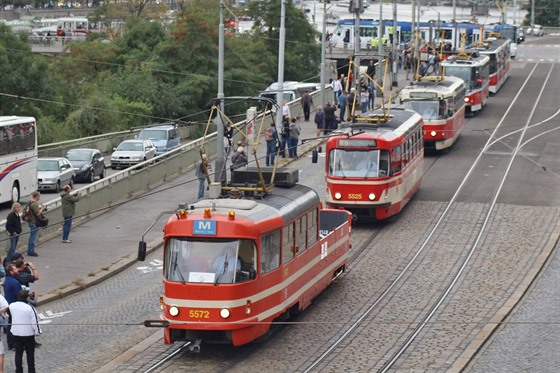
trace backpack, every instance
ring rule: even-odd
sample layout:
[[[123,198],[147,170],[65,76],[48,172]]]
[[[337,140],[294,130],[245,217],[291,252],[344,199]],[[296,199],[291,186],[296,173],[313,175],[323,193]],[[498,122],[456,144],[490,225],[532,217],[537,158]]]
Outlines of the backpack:
[[[274,139],[273,134],[273,132],[271,128],[270,128],[265,131],[265,141],[268,142],[272,141]]]
[[[21,218],[23,221],[30,222],[31,220],[30,204],[32,203],[28,203],[24,209],[23,209],[22,213]]]

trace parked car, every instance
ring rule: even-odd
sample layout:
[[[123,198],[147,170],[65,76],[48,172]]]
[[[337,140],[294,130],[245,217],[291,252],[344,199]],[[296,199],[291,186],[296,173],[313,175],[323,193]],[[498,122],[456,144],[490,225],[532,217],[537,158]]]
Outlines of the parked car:
[[[532,35],[535,36],[544,36],[544,30],[542,26],[540,25],[535,24],[532,29]]]
[[[180,146],[180,139],[175,125],[166,124],[157,126],[145,128],[141,130],[137,138],[144,140],[150,140],[156,147],[156,155],[160,155],[165,153]]]
[[[71,163],[75,172],[75,180],[91,182],[98,176],[102,180],[106,175],[104,158],[98,149],[92,149],[82,148],[80,149],[70,149],[65,156]]]
[[[149,140],[133,139],[135,140],[126,140],[120,143],[118,147],[114,149],[114,151],[111,156],[111,169],[123,168],[129,167],[150,159],[154,158],[156,153],[156,146]]]
[[[38,158],[38,190],[52,190],[59,192],[63,186],[68,184],[73,187],[75,175],[73,167],[67,159],[62,157],[55,158]]]

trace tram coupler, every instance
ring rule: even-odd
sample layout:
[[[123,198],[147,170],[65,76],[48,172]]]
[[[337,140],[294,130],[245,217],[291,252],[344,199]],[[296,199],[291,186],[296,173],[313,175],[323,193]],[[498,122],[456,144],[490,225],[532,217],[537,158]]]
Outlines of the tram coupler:
[[[202,341],[201,339],[197,339],[191,343],[193,344],[191,345],[189,345],[188,349],[189,347],[190,352],[196,353],[200,353],[201,349],[200,345]]]
[[[165,320],[146,320],[142,323],[145,327],[156,328],[168,327],[169,326],[169,322]]]

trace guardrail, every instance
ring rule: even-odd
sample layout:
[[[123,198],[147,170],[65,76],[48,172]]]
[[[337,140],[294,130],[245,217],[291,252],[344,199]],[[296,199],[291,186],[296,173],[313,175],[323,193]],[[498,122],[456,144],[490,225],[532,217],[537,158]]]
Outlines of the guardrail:
[[[113,207],[122,201],[144,191],[152,189],[161,183],[176,177],[194,168],[199,157],[198,148],[204,140],[204,149],[210,158],[216,155],[216,141],[217,133],[215,132],[205,137],[189,142],[169,152],[150,160],[116,173],[79,189],[83,197],[76,205],[76,223],[83,219],[89,219],[100,214]],[[90,146],[103,150],[112,149],[113,144],[120,142],[120,136],[126,135],[130,137],[131,131],[120,132],[46,145],[39,148],[43,156],[57,156],[65,154],[66,150],[71,147],[82,146]],[[44,204],[48,209],[44,216],[49,217],[49,226],[40,230],[40,235],[53,234],[61,229],[63,220],[61,212],[61,199],[57,198]],[[4,227],[6,221],[0,221],[0,252],[6,253],[9,247],[9,239]],[[289,103],[292,116],[303,116],[303,111],[299,99]],[[267,115],[263,123],[263,133],[272,121],[271,116]],[[235,124],[236,130],[243,130],[247,124],[243,121]],[[23,223],[23,237],[27,237],[29,230],[27,224]],[[256,126],[260,125],[263,113],[257,117]],[[184,126],[185,131],[192,131],[195,126]],[[243,135],[237,134],[233,141],[241,140]],[[312,93],[313,98],[318,98],[319,91]],[[22,245],[28,240],[20,239],[18,244]],[[333,90],[327,90],[330,96]]]

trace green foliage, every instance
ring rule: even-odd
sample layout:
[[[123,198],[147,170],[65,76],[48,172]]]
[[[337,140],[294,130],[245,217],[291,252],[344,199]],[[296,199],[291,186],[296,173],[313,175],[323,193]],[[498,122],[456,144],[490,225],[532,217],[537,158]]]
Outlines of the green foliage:
[[[541,25],[545,27],[560,27],[560,0],[534,0],[534,23]],[[527,4],[523,5],[523,9],[527,10],[527,14],[525,18],[524,25],[531,25],[531,13],[532,9],[530,0]]]
[[[49,57],[31,53],[27,36],[14,34],[5,26],[0,24],[0,103],[0,115],[31,115],[37,118],[40,144],[116,131],[171,120],[197,121],[206,124],[210,101],[217,96],[218,74],[219,0],[193,0],[183,2],[176,21],[171,24],[154,20],[163,15],[163,8],[148,9],[144,0],[121,3],[106,3],[97,9],[95,18],[109,25],[116,20],[127,20],[123,28],[110,29],[104,34],[89,36],[85,42],[71,44],[66,53]],[[256,28],[250,33],[235,34],[225,37],[224,96],[255,96],[277,78],[278,54],[278,31],[280,8],[279,0],[252,2],[248,11],[257,17]],[[301,11],[288,2],[286,16],[285,80],[317,81],[320,51],[316,33]],[[235,110],[244,114],[245,105],[228,106],[228,116]],[[139,13],[147,17],[141,19],[134,15]],[[131,4],[139,5],[131,12]]]

